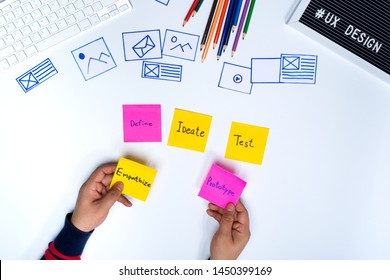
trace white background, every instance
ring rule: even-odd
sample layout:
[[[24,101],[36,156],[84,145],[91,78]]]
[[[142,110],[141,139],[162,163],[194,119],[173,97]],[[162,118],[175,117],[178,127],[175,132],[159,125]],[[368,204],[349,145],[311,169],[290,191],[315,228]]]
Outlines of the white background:
[[[211,50],[205,63],[200,62],[201,55],[198,51],[195,62],[166,57],[159,62],[183,65],[182,83],[141,79],[141,61],[124,62],[122,32],[160,29],[162,37],[167,29],[202,35],[212,1],[205,1],[199,13],[183,29],[182,22],[192,1],[171,0],[167,7],[153,0],[132,0],[134,8],[131,13],[47,52],[1,76],[0,103],[0,171],[2,192],[0,198],[0,259],[36,259],[41,257],[47,245],[61,229],[66,213],[73,209],[79,188],[99,164],[126,156],[157,169],[158,173],[147,203],[132,199],[134,206],[130,209],[115,204],[106,222],[94,232],[83,254],[83,259],[207,259],[209,255],[209,242],[218,224],[206,215],[207,202],[197,196],[201,184],[212,162],[220,163],[248,182],[242,198],[249,211],[252,236],[240,259],[390,259],[390,122],[390,86],[284,23],[295,1],[257,1],[248,36],[240,43],[234,59],[225,54],[217,63],[216,53]],[[281,53],[318,55],[317,83],[313,85],[294,85],[280,84],[254,85],[251,96],[217,87],[224,61],[249,67],[253,57],[279,57]],[[213,119],[206,151],[202,153],[167,146],[168,135],[175,107],[211,115]],[[122,104],[162,104],[163,139],[162,143],[123,143]],[[270,132],[262,166],[224,159],[227,138],[232,121],[268,127]],[[70,51],[103,36],[118,66],[113,70],[85,82]],[[28,93],[24,93],[14,79],[49,56],[59,73]]]

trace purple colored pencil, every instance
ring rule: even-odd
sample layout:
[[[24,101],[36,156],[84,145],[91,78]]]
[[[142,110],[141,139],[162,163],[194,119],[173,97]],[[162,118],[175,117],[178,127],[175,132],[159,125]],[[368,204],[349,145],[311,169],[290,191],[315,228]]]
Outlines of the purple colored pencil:
[[[232,49],[232,57],[233,57],[236,51],[241,34],[244,24],[247,14],[249,6],[251,0],[246,0],[241,17],[236,35]]]

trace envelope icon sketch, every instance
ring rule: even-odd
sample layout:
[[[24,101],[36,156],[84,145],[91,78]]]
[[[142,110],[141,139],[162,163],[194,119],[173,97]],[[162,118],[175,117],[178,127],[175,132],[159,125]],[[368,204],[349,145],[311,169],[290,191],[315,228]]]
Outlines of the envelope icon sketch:
[[[154,48],[155,48],[155,45],[153,41],[149,35],[147,35],[140,41],[135,45],[133,47],[134,52],[141,58],[143,57],[150,51]]]
[[[145,64],[144,75],[145,77],[158,78],[160,73],[160,68],[158,64]]]
[[[299,70],[300,68],[300,60],[299,56],[282,56],[282,70]]]

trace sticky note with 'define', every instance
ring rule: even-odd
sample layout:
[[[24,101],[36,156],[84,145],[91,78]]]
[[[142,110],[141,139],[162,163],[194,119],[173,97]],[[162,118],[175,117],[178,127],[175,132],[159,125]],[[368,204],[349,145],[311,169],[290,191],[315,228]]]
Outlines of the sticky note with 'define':
[[[221,167],[215,164],[213,164],[206,178],[198,195],[199,196],[220,207],[225,208],[228,203],[231,202],[236,205],[246,185],[245,181],[228,171]]]
[[[120,158],[113,177],[110,187],[112,187],[116,182],[121,181],[124,185],[123,193],[131,197],[144,201],[146,201],[153,183],[157,170],[130,160],[124,158]]]
[[[225,158],[246,162],[257,164],[261,165],[262,163],[266,145],[269,132],[269,128],[266,128],[252,125],[235,122],[232,122],[228,140],[227,148],[226,149]]]
[[[182,148],[202,152],[204,152],[207,142],[211,124],[212,118],[211,116],[179,109],[175,109],[168,141],[168,145]]]

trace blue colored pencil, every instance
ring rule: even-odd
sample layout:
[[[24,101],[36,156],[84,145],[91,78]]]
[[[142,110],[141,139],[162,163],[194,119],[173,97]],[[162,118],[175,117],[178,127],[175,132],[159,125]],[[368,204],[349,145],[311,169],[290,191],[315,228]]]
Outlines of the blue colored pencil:
[[[240,14],[241,10],[241,8],[243,0],[238,0],[237,8],[236,9],[234,15],[233,23],[232,28],[232,32],[234,32],[235,31],[237,27]]]
[[[226,41],[226,37],[230,36],[231,28],[231,20],[233,12],[234,7],[237,0],[230,0],[228,11],[225,20],[225,22],[221,38],[217,54],[217,60],[219,60],[222,54],[223,49],[225,41]]]

